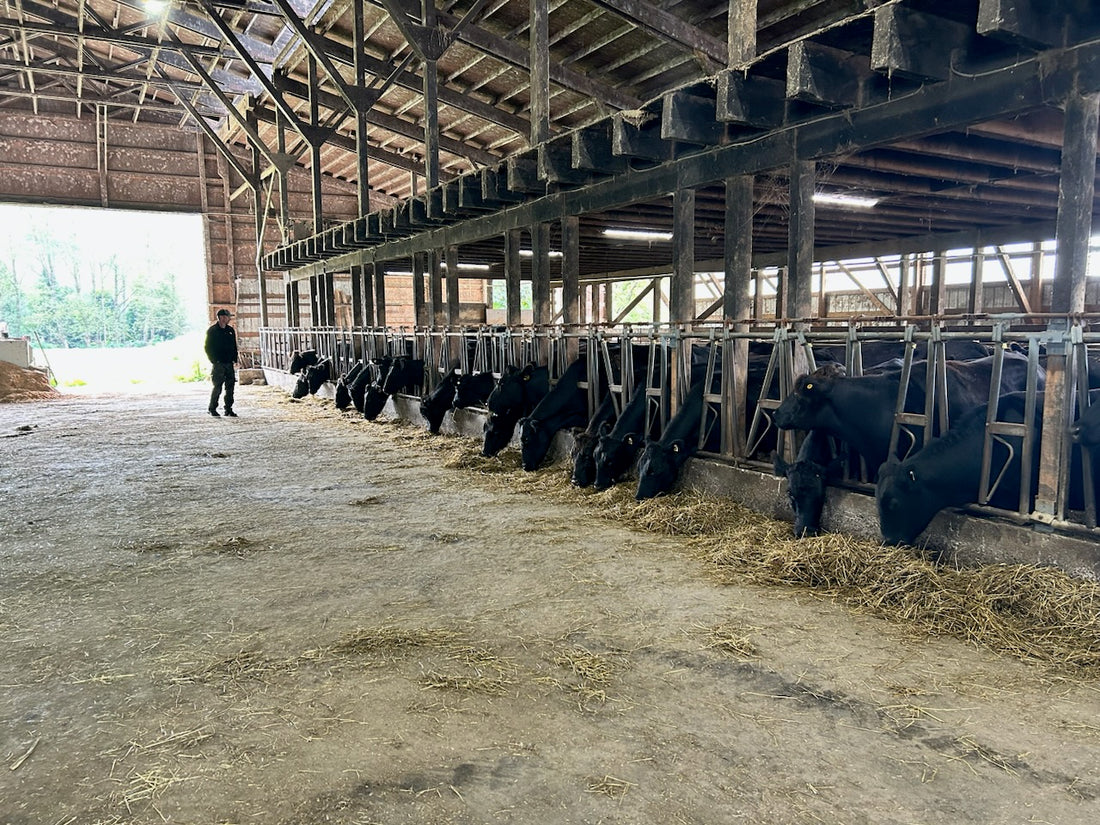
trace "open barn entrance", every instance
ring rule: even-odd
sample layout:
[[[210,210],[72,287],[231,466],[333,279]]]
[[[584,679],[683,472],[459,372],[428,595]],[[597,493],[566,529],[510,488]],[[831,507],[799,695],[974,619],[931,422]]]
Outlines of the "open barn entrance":
[[[59,389],[65,392],[145,391],[206,378],[201,335],[209,321],[204,241],[201,215],[0,204],[0,330],[12,338],[27,338],[35,365],[49,367]]]

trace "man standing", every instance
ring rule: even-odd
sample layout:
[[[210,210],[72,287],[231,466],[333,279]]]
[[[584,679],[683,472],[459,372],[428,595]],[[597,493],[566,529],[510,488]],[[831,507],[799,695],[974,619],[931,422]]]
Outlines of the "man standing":
[[[208,409],[210,415],[218,417],[218,402],[224,385],[224,412],[227,417],[238,417],[233,410],[235,379],[234,365],[238,360],[238,353],[235,329],[228,324],[233,314],[225,308],[218,310],[216,323],[207,329],[205,341],[205,352],[212,365],[211,375],[213,386]]]

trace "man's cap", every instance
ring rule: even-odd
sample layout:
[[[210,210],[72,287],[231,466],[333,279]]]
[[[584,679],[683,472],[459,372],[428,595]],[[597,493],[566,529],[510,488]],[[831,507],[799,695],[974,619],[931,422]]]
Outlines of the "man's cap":
[[[226,309],[221,309],[217,312],[217,316],[221,316],[232,317],[232,313]]]

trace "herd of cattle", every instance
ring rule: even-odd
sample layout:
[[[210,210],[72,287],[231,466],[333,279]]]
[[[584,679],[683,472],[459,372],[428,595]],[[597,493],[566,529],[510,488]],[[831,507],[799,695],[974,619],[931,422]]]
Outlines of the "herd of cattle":
[[[1025,473],[1020,466],[1022,451],[1008,436],[993,440],[993,477],[1000,479],[989,499],[991,506],[1018,510],[1022,483],[1036,489],[1045,373],[1041,362],[1030,366],[1027,354],[1007,350],[995,357],[985,345],[967,341],[948,341],[941,385],[950,427],[947,432],[895,437],[895,409],[903,376],[902,345],[891,342],[864,342],[862,362],[876,364],[857,375],[846,374],[843,348],[815,347],[816,369],[798,378],[791,392],[762,416],[766,430],[753,446],[756,455],[772,455],[775,475],[786,478],[796,536],[817,534],[828,487],[848,475],[874,483],[881,534],[887,543],[913,543],[942,508],[978,502],[991,380],[1000,367],[1000,386],[996,420],[1023,424],[1029,373],[1035,395],[1033,466]],[[603,399],[589,415],[590,372],[586,354],[582,352],[552,386],[547,366],[506,367],[498,379],[492,373],[450,370],[420,402],[420,411],[432,433],[438,433],[448,411],[471,408],[487,411],[481,455],[494,456],[510,443],[519,427],[522,468],[535,471],[543,462],[558,431],[573,430],[572,480],[575,485],[603,490],[634,476],[639,501],[672,490],[687,459],[698,450],[716,452],[720,449],[718,420],[708,421],[706,397],[721,390],[721,359],[707,361],[707,348],[696,347],[691,354],[693,380],[676,411],[663,425],[652,408],[668,401],[667,391],[647,390],[646,357],[637,358],[631,397],[622,404],[610,388],[623,380],[617,373],[605,375],[605,359],[596,370],[598,385],[592,397]],[[420,395],[425,376],[424,361],[406,355],[358,362],[343,375],[335,376],[332,361],[307,350],[293,352],[288,372],[298,375],[293,397],[316,393],[325,382],[336,382],[335,405],[374,420],[394,393]],[[1100,443],[1100,403],[1092,403],[1076,419],[1070,434],[1081,450],[1073,450],[1068,508],[1083,509],[1085,491],[1094,496],[1100,485],[1100,455],[1090,459]],[[773,397],[774,390],[763,386],[774,346],[770,343],[750,346],[747,378],[748,422],[760,397]],[[924,412],[928,391],[924,363],[914,359],[904,394],[906,412]],[[776,428],[805,433],[794,462],[787,463],[775,454]],[[1090,387],[1100,387],[1100,364],[1089,364]],[[918,347],[915,359],[927,357]]]

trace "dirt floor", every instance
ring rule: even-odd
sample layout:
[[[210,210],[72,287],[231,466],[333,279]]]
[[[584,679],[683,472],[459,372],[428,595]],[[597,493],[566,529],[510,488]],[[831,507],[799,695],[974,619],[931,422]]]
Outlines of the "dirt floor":
[[[456,437],[431,437],[405,424],[354,420],[318,398],[295,403],[276,387],[239,387],[237,421],[205,415],[205,384],[152,395],[85,395],[0,406],[0,822],[10,825],[118,823],[646,823],[1057,823],[1100,822],[1100,681],[952,638],[922,634],[800,588],[753,585],[715,570],[694,539],[648,533],[609,516],[627,509],[630,490],[597,494],[561,488],[562,467],[525,475],[510,453],[492,469],[465,460],[479,445]]]

